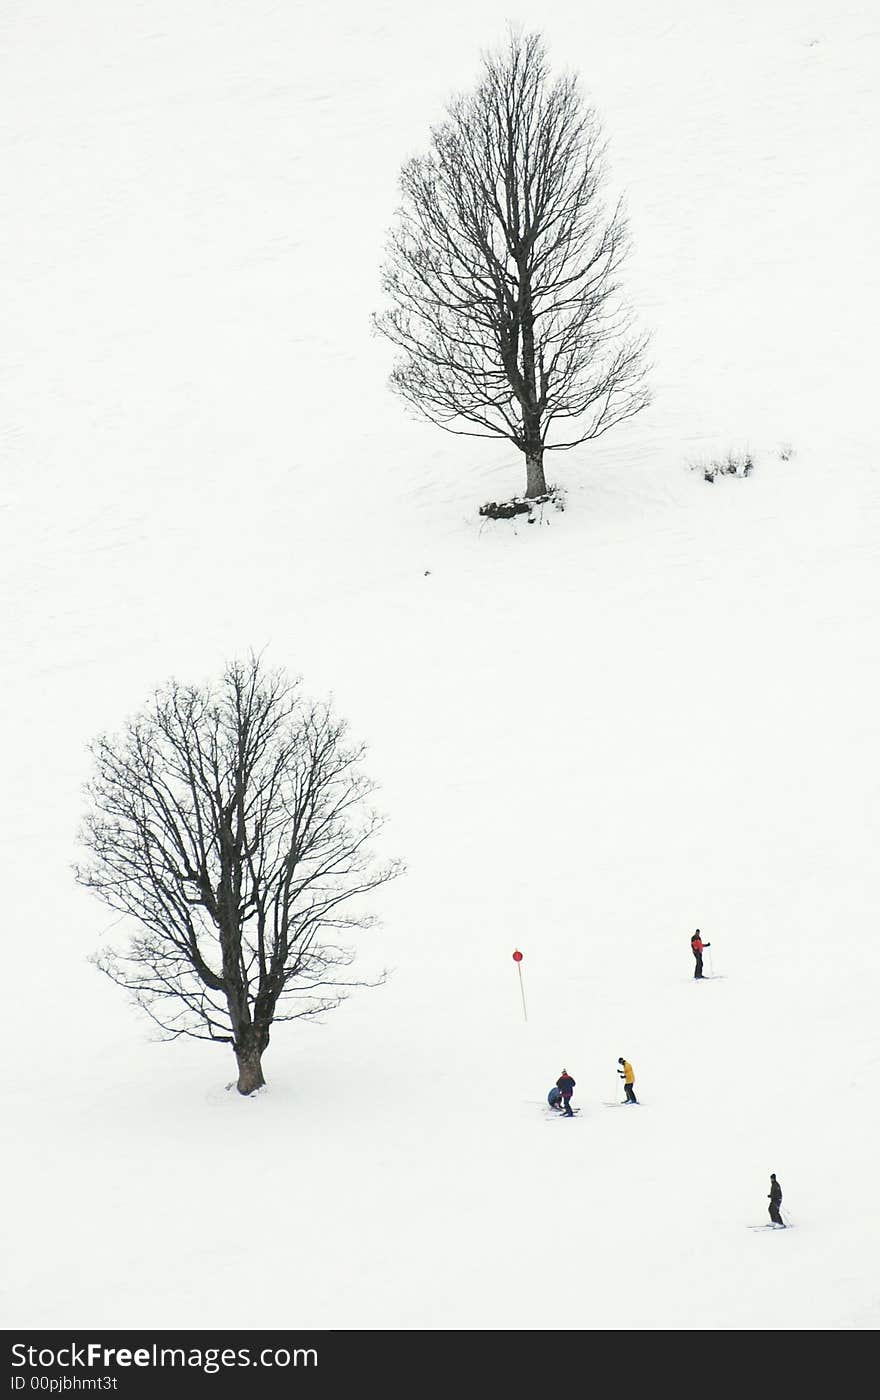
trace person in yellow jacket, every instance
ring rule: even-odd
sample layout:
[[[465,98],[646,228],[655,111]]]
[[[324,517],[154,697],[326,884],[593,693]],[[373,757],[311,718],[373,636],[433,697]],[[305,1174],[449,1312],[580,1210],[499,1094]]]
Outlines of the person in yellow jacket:
[[[634,1091],[634,1073],[631,1063],[619,1056],[618,1063],[622,1068],[618,1070],[618,1074],[623,1079],[627,1103],[638,1104]]]

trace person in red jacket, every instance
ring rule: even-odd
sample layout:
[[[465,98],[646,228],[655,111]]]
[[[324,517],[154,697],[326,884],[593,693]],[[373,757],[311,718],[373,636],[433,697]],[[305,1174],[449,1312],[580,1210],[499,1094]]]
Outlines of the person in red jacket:
[[[691,945],[695,961],[695,966],[694,977],[700,980],[703,976],[703,966],[702,955],[703,949],[711,946],[711,943],[704,943],[701,938],[699,929],[697,929],[691,939]]]
[[[562,1103],[564,1107],[564,1112],[566,1116],[574,1116],[571,1106],[571,1099],[576,1082],[566,1069],[563,1069],[561,1076],[557,1081],[557,1087],[560,1091]]]

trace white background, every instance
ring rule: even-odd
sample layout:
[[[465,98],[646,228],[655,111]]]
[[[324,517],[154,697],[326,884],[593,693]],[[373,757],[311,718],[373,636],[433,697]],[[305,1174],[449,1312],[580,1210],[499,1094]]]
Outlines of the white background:
[[[4,1326],[48,1327],[552,1328],[605,1329],[869,1329],[878,1325],[877,878],[880,487],[876,422],[878,37],[873,4],[565,2],[512,12],[486,0],[331,5],[160,0],[7,1],[2,11],[0,321],[3,733]],[[250,1101],[227,1089],[235,1063],[225,1048],[154,1044],[149,1025],[86,960],[121,928],[72,878],[91,738],[124,722],[166,678],[202,682],[254,646],[335,702],[369,750],[388,820],[386,847],[409,871],[373,901],[384,926],[364,937],[360,970],[394,972],[318,1026],[279,1027],[265,1060],[269,1088]],[[385,387],[391,356],[369,328],[401,161],[424,147],[449,95],[476,80],[481,49],[503,41],[508,19],[543,29],[553,63],[578,69],[609,137],[609,193],[625,192],[635,241],[625,286],[652,343],[654,405],[626,428],[548,463],[568,506],[532,526],[482,525],[476,506],[523,490],[524,468],[514,448],[448,436],[411,420]],[[707,484],[691,466],[729,449],[753,451],[753,476]],[[549,1119],[541,1105],[564,1065],[577,1079],[575,1121]],[[794,1230],[761,1233],[771,1170],[780,1177]],[[618,1055],[634,1062],[641,1107],[612,1112]],[[723,980],[694,984],[688,938],[699,925]],[[528,1023],[510,953],[522,947]]]

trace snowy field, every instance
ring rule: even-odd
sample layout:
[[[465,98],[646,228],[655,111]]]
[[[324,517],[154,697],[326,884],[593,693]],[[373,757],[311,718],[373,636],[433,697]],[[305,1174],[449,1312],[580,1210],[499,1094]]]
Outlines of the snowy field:
[[[195,0],[8,0],[0,15],[3,189],[0,239],[4,802],[4,1327],[553,1328],[561,1311],[574,1329],[875,1329],[880,1322],[877,894],[880,793],[880,493],[876,385],[880,21],[870,1],[561,3],[513,12],[489,0],[450,0],[444,7]],[[166,678],[203,681],[254,646],[334,700],[368,748],[389,821],[385,846],[409,871],[374,900],[383,927],[364,936],[359,969],[394,974],[317,1025],[279,1027],[265,1060],[268,1088],[248,1101],[231,1091],[232,1053],[192,1042],[167,1046],[86,959],[120,929],[72,877],[90,739],[131,715]],[[391,354],[369,327],[398,172],[511,18],[543,30],[553,63],[577,68],[606,128],[613,187],[625,191],[635,245],[625,287],[652,340],[654,406],[598,443],[549,459],[568,506],[531,527],[481,523],[475,507],[522,491],[523,467],[514,449],[448,436],[411,420],[386,388]],[[754,475],[707,484],[692,466],[730,449],[752,450]],[[577,1119],[551,1120],[541,1105],[564,1065],[576,1078]],[[779,1175],[793,1230],[762,1232],[770,1171]],[[618,1055],[633,1061],[641,1107],[612,1112]],[[719,979],[695,984],[688,939],[699,925]],[[511,952],[522,948],[527,1023]]]

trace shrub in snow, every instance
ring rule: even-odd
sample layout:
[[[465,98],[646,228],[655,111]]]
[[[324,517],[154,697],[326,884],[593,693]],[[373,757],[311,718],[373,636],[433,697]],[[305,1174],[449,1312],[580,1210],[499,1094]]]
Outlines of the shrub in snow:
[[[479,508],[479,514],[486,518],[496,520],[506,520],[521,515],[526,515],[530,524],[535,522],[543,513],[542,509],[546,504],[560,511],[564,510],[564,492],[561,488],[553,486],[545,493],[533,499],[520,498],[516,497],[504,502],[487,502]]]
[[[719,476],[730,476],[742,478],[748,477],[754,469],[755,464],[751,452],[741,453],[730,452],[723,458],[697,462],[692,465],[692,470],[699,471],[706,482],[713,483]]]

